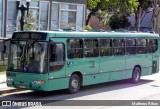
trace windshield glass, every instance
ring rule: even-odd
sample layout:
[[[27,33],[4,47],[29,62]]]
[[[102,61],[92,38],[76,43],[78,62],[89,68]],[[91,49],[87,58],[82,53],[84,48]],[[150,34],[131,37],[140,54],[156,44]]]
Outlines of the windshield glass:
[[[36,73],[46,73],[47,71],[47,43],[45,42],[29,41],[11,41],[11,48],[10,53],[8,66],[8,70],[13,71],[23,72]]]

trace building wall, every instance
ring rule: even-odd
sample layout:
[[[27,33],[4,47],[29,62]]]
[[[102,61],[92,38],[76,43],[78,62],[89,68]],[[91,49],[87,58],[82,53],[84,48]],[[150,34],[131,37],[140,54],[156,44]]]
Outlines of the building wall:
[[[3,8],[2,0],[0,0],[0,38],[2,35],[2,15],[3,11],[2,6]]]
[[[144,32],[148,32],[152,30],[152,13],[153,15],[152,11],[153,10],[149,11],[148,12],[143,14],[142,17],[141,23],[140,26],[140,31]],[[131,27],[130,25],[129,30],[134,31],[135,29],[135,16],[130,16],[129,19],[130,23],[131,21]]]
[[[29,30],[27,29],[36,30],[56,30],[61,29],[68,28],[68,27],[73,29],[82,30],[84,25],[85,25],[85,20],[86,8],[87,0],[31,0],[29,12],[30,17],[26,18],[26,14],[24,20],[27,21],[29,20],[27,19],[32,19],[24,25],[24,30]],[[14,31],[20,31],[20,27],[21,11],[16,9],[16,0],[0,0],[0,37],[5,37],[10,38],[12,35]],[[4,54],[0,53],[0,60],[7,59],[7,55],[2,55]],[[26,4],[26,0],[21,0],[21,3]],[[30,27],[29,28],[28,23],[32,24],[32,27]]]
[[[30,13],[32,13],[32,18],[36,19],[36,21],[35,22],[31,22],[35,28],[35,26],[38,27],[33,29],[40,30],[54,30],[61,29],[69,27],[72,27],[70,28],[81,30],[85,24],[85,20],[86,6],[87,0],[39,0],[39,2],[36,0],[32,0],[32,1],[30,4]],[[21,12],[16,10],[16,0],[7,0],[7,11],[6,30],[6,37],[11,37],[12,33],[15,31],[21,30],[20,29],[20,25],[19,21],[20,21]],[[25,4],[25,0],[22,0],[22,3]]]
[[[61,2],[65,2],[68,3],[66,2],[72,3],[85,4],[86,5],[87,4],[87,0],[51,0],[54,1]]]

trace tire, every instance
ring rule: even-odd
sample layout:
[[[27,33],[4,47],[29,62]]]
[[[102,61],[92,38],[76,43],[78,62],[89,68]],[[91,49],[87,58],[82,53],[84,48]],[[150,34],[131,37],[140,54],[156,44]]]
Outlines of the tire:
[[[141,71],[139,67],[135,67],[133,70],[131,81],[133,83],[138,83],[140,80],[141,75]]]
[[[70,78],[69,83],[69,93],[72,94],[79,92],[80,88],[80,79],[78,75],[77,74],[73,74]]]

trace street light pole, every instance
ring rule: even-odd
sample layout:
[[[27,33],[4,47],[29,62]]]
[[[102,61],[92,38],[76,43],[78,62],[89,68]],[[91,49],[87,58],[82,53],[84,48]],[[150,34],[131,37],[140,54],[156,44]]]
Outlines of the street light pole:
[[[17,0],[16,2],[17,10],[20,10],[21,12],[21,16],[20,23],[21,31],[23,31],[24,21],[24,16],[26,10],[27,12],[27,16],[29,13],[29,8],[31,0],[26,0],[26,6],[23,4],[22,3],[20,7],[20,4],[21,0]]]

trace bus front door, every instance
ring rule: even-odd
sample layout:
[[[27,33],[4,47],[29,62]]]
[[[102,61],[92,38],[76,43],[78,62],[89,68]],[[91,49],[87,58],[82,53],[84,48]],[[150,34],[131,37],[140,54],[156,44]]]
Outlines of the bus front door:
[[[65,70],[66,72],[65,68],[66,70],[65,66],[66,62],[65,61],[65,48],[64,43],[52,43],[50,44],[49,53],[49,78],[48,76],[49,80],[49,84],[48,89],[50,90],[54,90],[63,89],[68,87],[68,83],[67,80],[68,80],[65,76]]]

